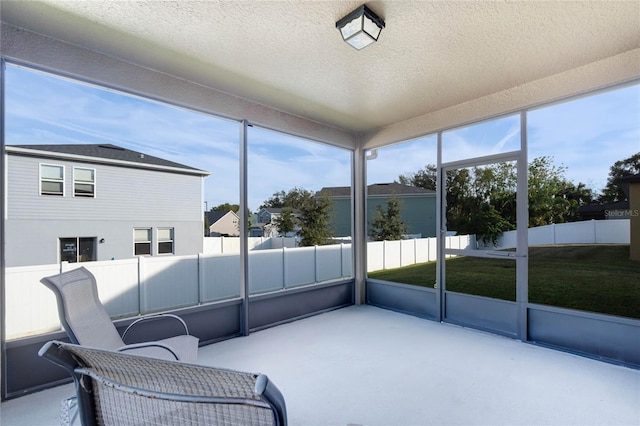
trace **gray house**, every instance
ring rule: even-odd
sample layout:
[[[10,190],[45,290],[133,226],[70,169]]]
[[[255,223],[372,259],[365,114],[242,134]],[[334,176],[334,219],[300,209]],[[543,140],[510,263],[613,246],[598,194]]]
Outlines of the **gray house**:
[[[12,249],[5,254],[7,267],[66,262],[78,262],[130,258],[138,256],[181,255],[200,253],[203,249],[202,230],[203,226],[202,207],[203,180],[208,172],[113,145],[15,145],[6,147],[7,161],[7,219],[5,246]]]
[[[294,237],[297,232],[289,232],[285,235],[281,235],[275,222],[282,214],[284,208],[264,207],[257,212],[257,223],[251,230],[251,236],[274,237],[282,236],[289,237]],[[293,214],[295,218],[299,218],[298,212],[294,210]],[[296,230],[300,228],[297,225]]]
[[[407,234],[420,235],[424,238],[436,236],[436,191],[395,183],[382,183],[367,186],[367,223],[369,227],[376,213],[376,207],[380,206],[383,210],[387,208],[388,201],[393,197],[400,201],[401,218],[407,227]],[[351,187],[328,187],[320,189],[318,196],[326,196],[333,201],[333,212],[332,219],[335,237],[343,237],[351,235]]]

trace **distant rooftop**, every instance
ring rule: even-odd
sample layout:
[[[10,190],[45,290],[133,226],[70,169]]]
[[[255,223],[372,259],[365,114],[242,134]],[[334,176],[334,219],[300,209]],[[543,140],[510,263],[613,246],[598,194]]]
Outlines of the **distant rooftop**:
[[[367,188],[368,195],[420,195],[435,194],[435,191],[418,187],[406,185],[394,182],[392,183],[382,183],[369,185]],[[339,197],[350,196],[351,192],[351,187],[324,187],[318,193],[318,195],[325,195],[331,197]]]
[[[215,210],[213,211],[209,211],[205,212],[205,214],[210,224],[214,224],[215,223],[230,212],[237,216],[237,214],[231,210],[219,211]]]
[[[640,173],[638,174],[627,176],[623,178],[618,179],[617,182],[622,183],[631,183],[640,182]]]
[[[58,157],[63,157],[67,155],[93,158],[103,160],[108,160],[105,162],[118,162],[131,163],[139,165],[154,166],[158,166],[164,168],[179,169],[193,172],[204,175],[208,175],[208,172],[182,164],[149,155],[110,144],[44,144],[40,145],[6,145],[7,152],[18,154],[29,155],[31,150],[32,155],[36,155],[38,151],[43,151],[52,153]]]

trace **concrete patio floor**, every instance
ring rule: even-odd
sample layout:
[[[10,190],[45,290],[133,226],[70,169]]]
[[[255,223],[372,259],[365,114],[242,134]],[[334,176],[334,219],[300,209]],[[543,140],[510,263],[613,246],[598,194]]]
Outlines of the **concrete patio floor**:
[[[290,425],[365,425],[640,425],[640,371],[523,343],[515,340],[447,324],[441,324],[369,306],[352,306],[200,348],[198,363],[267,374],[282,391],[286,400]],[[73,385],[66,385],[2,403],[0,407],[0,425],[57,425],[59,401],[73,393]]]

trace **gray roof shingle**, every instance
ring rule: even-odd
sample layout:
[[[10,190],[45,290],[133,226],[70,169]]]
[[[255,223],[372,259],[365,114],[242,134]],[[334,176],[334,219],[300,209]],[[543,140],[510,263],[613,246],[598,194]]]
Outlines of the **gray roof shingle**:
[[[187,170],[204,174],[208,174],[208,172],[182,164],[149,155],[110,144],[51,144],[49,145],[43,144],[41,145],[7,145],[8,149],[14,147],[24,150],[45,151],[60,154],[68,154],[94,158],[126,162],[152,166],[159,166]]]

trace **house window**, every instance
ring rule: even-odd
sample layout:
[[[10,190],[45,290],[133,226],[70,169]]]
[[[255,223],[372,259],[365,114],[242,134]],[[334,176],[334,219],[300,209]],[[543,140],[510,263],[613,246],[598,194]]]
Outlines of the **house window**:
[[[96,237],[73,237],[69,238],[59,238],[59,245],[60,261],[72,263],[81,262],[96,261]]]
[[[81,197],[95,197],[95,169],[81,168],[74,168],[74,196]]]
[[[158,240],[158,254],[174,254],[174,235],[173,228],[159,228],[157,232]]]
[[[64,166],[41,164],[40,167],[40,191],[41,195],[51,195],[64,196]]]
[[[134,255],[151,255],[151,228],[134,228]]]

